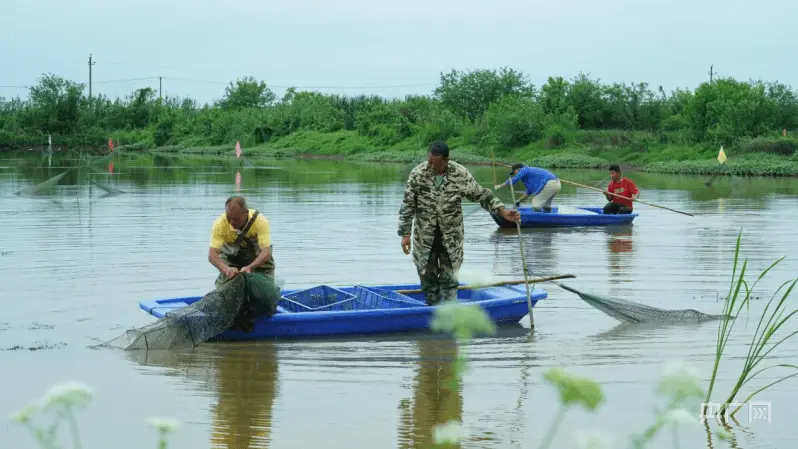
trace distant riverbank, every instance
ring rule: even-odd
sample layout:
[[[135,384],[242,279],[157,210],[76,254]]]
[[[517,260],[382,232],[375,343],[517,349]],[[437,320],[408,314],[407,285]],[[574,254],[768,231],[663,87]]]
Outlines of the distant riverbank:
[[[547,148],[544,142],[536,142],[518,148],[495,150],[495,161],[502,164],[523,163],[553,170],[562,169],[605,169],[611,164],[619,164],[623,169],[659,173],[707,175],[766,176],[798,176],[798,139],[786,137],[750,139],[724,150],[727,160],[722,164],[717,160],[719,149],[706,145],[658,144],[651,134],[641,132],[579,131],[570,139],[571,143],[558,148]],[[418,139],[410,138],[391,146],[380,145],[354,131],[340,131],[328,133],[307,131],[294,133],[284,137],[249,147],[242,146],[243,156],[249,159],[282,158],[346,160],[356,162],[386,162],[405,163],[422,162],[426,157],[426,146]],[[117,144],[115,148],[118,153],[191,155],[198,156],[226,156],[235,157],[234,142],[226,145],[204,145],[196,139],[189,139],[174,145],[157,146],[143,142]],[[465,143],[463,138],[447,139],[453,160],[470,165],[490,165],[492,148]],[[97,155],[108,154],[108,146],[76,149]],[[46,152],[47,148],[39,145],[6,150]],[[72,150],[62,146],[53,145],[54,154]]]
[[[584,132],[573,145],[555,149],[546,149],[537,144],[495,152],[496,163],[510,164],[520,162],[553,170],[566,168],[603,169],[616,162],[626,169],[663,173],[684,174],[753,176],[798,176],[798,158],[795,153],[786,156],[771,149],[786,144],[798,146],[796,139],[758,139],[724,150],[728,159],[722,164],[717,160],[718,150],[704,146],[687,146],[652,144],[648,146],[624,133],[600,133]],[[364,162],[388,162],[409,163],[424,160],[427,151],[424,146],[414,145],[408,140],[390,147],[375,145],[355,132],[342,131],[331,133],[307,132],[296,133],[274,141],[243,149],[243,156],[249,158],[305,158],[346,160]],[[187,143],[176,145],[164,146],[146,150],[136,145],[127,146],[131,150],[186,155],[235,155],[234,145],[203,146]],[[471,165],[491,165],[491,149],[464,144],[457,137],[448,141],[452,152],[450,157],[454,160]]]
[[[797,176],[798,171],[798,105],[798,92],[780,82],[744,82],[725,77],[702,83],[694,89],[651,89],[647,83],[603,83],[582,73],[570,80],[554,75],[541,85],[533,85],[524,73],[508,68],[442,72],[439,85],[428,95],[412,95],[403,99],[361,95],[343,95],[290,89],[279,99],[264,81],[245,76],[228,85],[222,98],[206,105],[189,98],[161,97],[151,88],[137,89],[125,98],[86,97],[85,85],[51,74],[43,74],[26,98],[0,99],[0,151],[52,147],[54,152],[65,149],[106,154],[111,142],[120,151],[205,155],[229,155],[239,140],[247,157],[306,157],[406,163],[424,160],[426,146],[433,140],[445,140],[453,150],[452,159],[471,164],[489,164],[493,149],[497,160],[506,163],[520,161],[554,170],[569,168],[603,168],[613,163],[643,171],[675,174]],[[729,159],[722,165],[716,158],[722,144]]]

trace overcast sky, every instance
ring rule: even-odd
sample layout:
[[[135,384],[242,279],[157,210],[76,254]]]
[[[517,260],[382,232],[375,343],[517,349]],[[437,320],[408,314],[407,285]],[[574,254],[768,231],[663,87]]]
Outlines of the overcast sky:
[[[189,96],[206,103],[222,96],[227,82],[247,74],[266,81],[279,96],[287,86],[351,94],[363,93],[390,96],[432,92],[441,72],[457,69],[512,67],[523,72],[539,87],[550,76],[572,77],[583,71],[606,82],[642,81],[671,90],[677,87],[694,88],[709,77],[710,64],[719,75],[781,81],[797,87],[798,6],[786,0],[647,0],[546,0],[417,0],[389,1],[343,0],[296,0],[290,1],[222,0],[0,0],[0,86],[28,86],[45,71],[88,84],[88,56],[93,53],[93,92],[123,97],[135,89],[148,86],[158,89],[158,76],[162,76],[164,95]],[[0,87],[0,96],[28,95],[25,89]]]

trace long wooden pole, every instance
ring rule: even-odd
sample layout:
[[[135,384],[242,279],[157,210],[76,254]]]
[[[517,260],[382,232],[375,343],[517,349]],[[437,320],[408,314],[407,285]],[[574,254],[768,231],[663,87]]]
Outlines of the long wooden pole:
[[[594,187],[565,180],[560,178],[560,181],[581,187],[602,192],[602,193],[629,200],[631,200],[630,198],[601,189]],[[645,202],[638,199],[632,200],[632,201],[667,210],[681,214],[687,215],[691,217],[695,215],[689,213],[677,210],[654,204]]]
[[[458,286],[456,290],[463,290],[478,289],[511,285],[517,285],[527,283],[527,284],[531,281],[526,279],[523,280],[502,281],[494,283],[479,285],[468,285]],[[562,279],[573,278],[577,276],[570,274],[562,275],[547,277],[543,277],[531,280],[534,284],[536,282],[543,282]],[[402,294],[414,294],[423,293],[421,289],[413,289],[411,290],[398,290],[395,292]]]
[[[492,159],[493,181],[493,183],[494,187],[497,183],[496,171],[495,164],[496,166],[495,159],[495,154],[493,148],[491,149]]]
[[[615,194],[602,189],[573,182],[562,179],[560,181],[585,188],[598,191],[607,194],[626,199],[631,199],[621,195]],[[654,204],[646,202],[637,199],[633,202],[638,202],[649,206],[663,209],[667,210],[681,214],[693,217],[694,215],[689,213],[677,210]],[[498,162],[494,162],[494,164],[503,166],[508,167],[513,167],[510,165]]]
[[[522,261],[522,267],[525,280],[526,280],[525,285],[527,297],[528,308],[528,312],[530,320],[530,332],[535,328],[534,319],[531,301],[531,293],[528,280],[528,273],[523,244],[520,223],[519,219],[516,224]],[[512,178],[509,178],[508,181],[511,191],[512,198],[515,199],[515,196],[513,187]]]

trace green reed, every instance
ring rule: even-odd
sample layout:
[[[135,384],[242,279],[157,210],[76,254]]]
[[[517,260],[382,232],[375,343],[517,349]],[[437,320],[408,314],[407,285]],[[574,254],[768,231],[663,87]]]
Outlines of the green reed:
[[[784,283],[776,290],[761,315],[740,374],[731,391],[719,410],[720,419],[725,419],[728,409],[741,389],[745,385],[760,373],[775,368],[789,368],[796,371],[798,366],[791,364],[777,364],[752,372],[777,346],[797,334],[798,331],[793,331],[774,343],[763,353],[773,337],[798,310],[794,310],[785,316],[785,302],[798,281],[796,279]],[[750,301],[754,289],[760,280],[773,268],[785,258],[781,257],[761,273],[750,288],[744,278],[747,266],[747,258],[743,263],[738,278],[737,271],[742,233],[737,236],[730,289],[724,304],[724,319],[720,322],[716,344],[716,352],[714,364],[705,402],[709,403],[725,348],[738,317],[743,307],[750,308]],[[747,396],[744,402],[748,402],[757,394],[787,379],[798,375],[798,372],[785,376],[759,389]],[[770,310],[779,293],[789,284],[789,286],[781,296],[774,308]],[[738,405],[728,416],[732,417],[743,405]]]

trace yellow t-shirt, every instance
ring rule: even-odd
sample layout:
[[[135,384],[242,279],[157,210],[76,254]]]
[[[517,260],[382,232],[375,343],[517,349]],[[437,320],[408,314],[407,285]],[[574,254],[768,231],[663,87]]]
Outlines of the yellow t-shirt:
[[[233,244],[238,237],[238,231],[232,227],[227,219],[226,214],[222,213],[214,222],[212,226],[210,246],[215,249],[220,249],[224,243]],[[269,223],[265,217],[261,212],[258,216],[247,233],[247,237],[256,238],[260,247],[267,247],[271,245]],[[249,209],[248,221],[254,213],[254,209]]]

